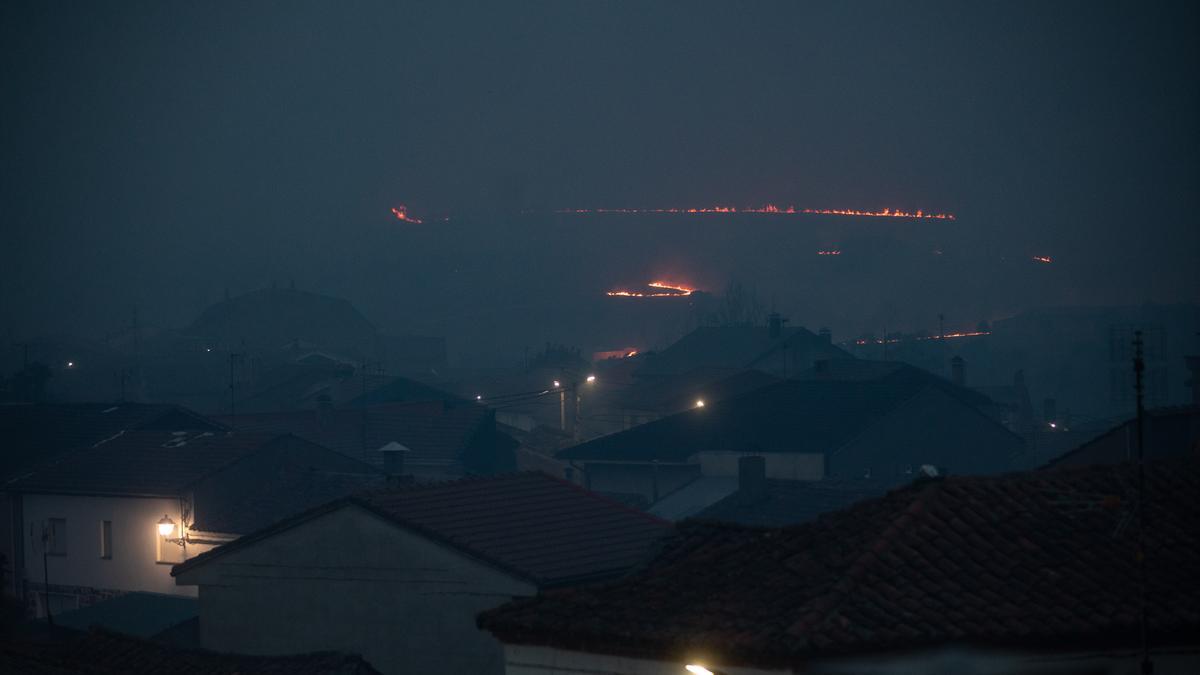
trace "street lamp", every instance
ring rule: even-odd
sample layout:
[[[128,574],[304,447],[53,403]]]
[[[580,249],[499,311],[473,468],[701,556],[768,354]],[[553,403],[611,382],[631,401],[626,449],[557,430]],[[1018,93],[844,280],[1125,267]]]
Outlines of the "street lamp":
[[[157,522],[157,530],[159,535],[165,538],[169,538],[174,534],[176,526],[175,522],[167,515],[165,515]]]
[[[705,401],[702,399],[697,399],[695,403],[695,407],[697,408],[701,408],[705,407]]]
[[[686,664],[685,669],[694,675],[725,675],[722,671],[717,670],[715,671],[705,667],[705,666],[698,664]]]

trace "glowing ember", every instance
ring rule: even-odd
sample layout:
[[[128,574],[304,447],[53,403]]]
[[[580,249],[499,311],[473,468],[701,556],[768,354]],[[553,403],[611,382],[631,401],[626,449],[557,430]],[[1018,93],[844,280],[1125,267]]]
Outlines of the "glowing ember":
[[[685,297],[690,295],[695,292],[695,289],[672,282],[658,281],[652,281],[647,284],[647,287],[660,290],[644,292],[625,290],[611,290],[606,292],[606,295],[616,297],[636,297],[640,298],[655,297]]]
[[[405,222],[416,224],[420,224],[424,222],[420,219],[412,216],[407,213],[407,207],[403,205],[400,205],[391,209],[392,214],[399,220]]]
[[[629,208],[559,209],[555,213],[566,214],[734,214],[739,213],[785,215],[795,215],[799,214],[880,217],[919,219],[955,220],[955,215],[946,213],[928,213],[922,210],[909,211],[887,208],[876,211],[869,211],[850,209],[799,209],[794,206],[781,207],[774,204],[767,204],[760,207],[751,207],[743,208],[728,206],[721,206],[682,208]]]
[[[835,250],[823,250],[817,251],[818,255],[825,256],[840,256],[842,251],[834,249]]]
[[[911,339],[918,341],[961,338],[991,335],[991,331],[973,331],[971,332],[961,332],[947,333],[943,335],[937,335],[916,337]],[[855,345],[880,344],[885,344],[885,340],[881,339],[868,340],[864,339],[855,340]],[[893,344],[901,342],[902,338],[890,338],[886,340],[886,344]]]
[[[1031,260],[1047,264],[1052,263],[1052,258],[1048,256],[1033,256]]]

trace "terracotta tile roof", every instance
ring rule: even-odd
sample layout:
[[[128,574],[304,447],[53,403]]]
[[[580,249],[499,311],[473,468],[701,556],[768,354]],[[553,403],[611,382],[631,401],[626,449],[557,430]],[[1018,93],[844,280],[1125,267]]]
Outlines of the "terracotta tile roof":
[[[826,342],[823,338],[802,327],[782,328],[779,337],[771,337],[769,327],[765,326],[707,326],[697,328],[660,352],[646,359],[635,373],[641,377],[650,377],[684,372],[698,368],[717,368],[740,369],[751,368],[763,357],[784,346],[794,351],[808,354],[807,362],[817,358],[851,358],[847,352]]]
[[[230,418],[216,418],[239,430],[255,432],[290,433],[341,453],[378,466],[383,463],[377,450],[391,442],[400,443],[411,451],[405,458],[405,469],[416,473],[451,477],[463,474],[463,454],[486,424],[490,412],[486,407],[475,404],[432,401],[369,405],[364,408],[337,408],[326,411],[302,411],[240,415]]]
[[[613,654],[675,659],[704,648],[722,664],[798,668],[815,657],[891,649],[913,649],[950,643],[1010,647],[1122,646],[1137,643],[1138,569],[1135,560],[1136,528],[1132,514],[1134,471],[1127,465],[988,477],[948,478],[924,481],[802,525],[776,530],[692,522],[680,526],[661,554],[642,571],[615,584],[554,591],[481,614],[480,625],[507,642]],[[1195,463],[1163,462],[1147,470],[1147,512],[1149,631],[1154,644],[1199,644],[1200,634],[1200,471]]]
[[[363,472],[353,473],[328,471],[310,467],[285,467],[260,479],[252,490],[220,499],[197,511],[196,518],[190,529],[209,533],[244,534],[254,532],[287,517],[352,494],[382,485],[386,480],[386,475],[378,471],[370,472],[370,466],[363,465]]]
[[[736,492],[707,507],[694,516],[700,519],[762,527],[781,527],[815,520],[818,516],[844,508],[863,500],[883,495],[893,485],[887,481],[856,479],[825,479],[817,481],[777,480],[766,480],[764,494],[750,496],[742,492]]]
[[[175,431],[179,430],[222,431],[221,425],[187,409],[172,405],[133,403],[74,403],[70,404],[0,404],[0,476],[10,476],[21,472],[32,466],[52,459],[62,452],[94,444],[124,431],[141,430]]]
[[[358,505],[499,568],[544,587],[619,575],[642,561],[652,545],[667,528],[667,523],[644,513],[632,510],[573,484],[535,471],[484,478],[475,478],[409,487],[392,487],[364,493],[316,509],[203,554],[173,568],[173,576],[246,545],[293,527],[321,513],[347,505]]]
[[[53,462],[7,483],[4,488],[17,492],[38,493],[150,496],[177,496],[186,488],[208,475],[235,462],[278,438],[280,434],[261,434],[238,432],[182,432],[135,431],[118,434],[95,445],[66,453]]]
[[[1147,410],[1144,423],[1145,451],[1148,459],[1190,454],[1194,457],[1200,456],[1200,440],[1196,440],[1196,430],[1200,428],[1200,409],[1194,405]],[[1113,464],[1127,461],[1137,455],[1136,419],[1129,419],[1118,424],[1048,462],[1046,468],[1078,467],[1099,464]],[[1043,437],[1054,437],[1054,433],[1042,433]]]
[[[378,671],[359,656],[330,652],[282,656],[257,656],[226,654],[159,644],[99,629],[94,629],[85,635],[52,643],[0,642],[0,668],[5,672],[39,675],[64,675],[71,672],[86,675],[157,675],[162,672],[177,675],[379,675]]]
[[[920,392],[924,386],[917,383],[806,381],[788,380],[758,388],[746,394],[697,409],[688,410],[621,432],[602,437],[559,452],[559,458],[584,460],[681,461],[697,452],[707,450],[745,450],[752,446],[760,452],[831,452],[858,435],[865,428]]]

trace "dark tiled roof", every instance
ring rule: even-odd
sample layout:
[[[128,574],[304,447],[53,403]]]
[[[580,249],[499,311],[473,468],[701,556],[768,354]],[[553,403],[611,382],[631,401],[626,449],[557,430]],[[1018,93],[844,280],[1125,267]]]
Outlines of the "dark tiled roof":
[[[196,520],[189,529],[205,532],[243,534],[253,532],[270,525],[283,518],[307,511],[312,508],[383,484],[387,478],[382,472],[362,473],[346,473],[327,471],[309,467],[286,467],[268,477],[264,476],[254,489],[242,494],[231,496],[197,511]],[[364,465],[364,472],[370,468]]]
[[[719,368],[700,368],[676,375],[669,375],[639,384],[621,397],[621,406],[625,408],[658,411],[669,413],[691,407],[697,399],[713,402],[737,396],[778,381],[778,377],[756,370],[734,370]]]
[[[1200,429],[1200,407],[1174,407],[1146,411],[1144,426],[1144,446],[1147,459],[1153,459],[1181,455],[1200,456],[1200,438],[1196,437]],[[1047,463],[1047,468],[1075,467],[1099,464],[1116,464],[1136,457],[1137,451],[1136,419],[1130,419],[1115,426]],[[1042,432],[1038,438],[1055,438],[1054,432]],[[1064,435],[1071,432],[1059,432]]]
[[[529,472],[485,478],[473,478],[414,487],[380,489],[330,504],[210,551],[173,568],[174,575],[303,522],[316,515],[347,504],[358,505],[543,587],[621,574],[643,560],[652,543],[664,532],[668,524],[649,515],[629,509],[565,481],[537,472]]]
[[[11,480],[5,487],[16,492],[148,496],[177,496],[186,488],[212,473],[235,462],[250,453],[279,438],[280,434],[262,434],[239,432],[180,432],[134,431],[117,435],[95,445],[70,452],[24,476]]]
[[[114,631],[131,636],[150,639],[197,616],[198,612],[198,599],[191,597],[145,592],[129,592],[95,604],[59,614],[55,614],[54,619],[57,626],[83,631],[96,627]]]
[[[40,644],[7,642],[0,643],[0,664],[6,672],[36,675],[57,675],[71,673],[86,675],[157,675],[161,673],[176,675],[379,675],[378,671],[359,656],[330,652],[283,656],[257,656],[226,654],[164,645],[94,628],[86,635],[57,642]]]
[[[767,326],[726,326],[722,327],[699,327],[670,346],[647,360],[637,371],[637,376],[656,376],[685,372],[699,368],[745,369],[754,367],[756,361],[784,345],[791,349],[804,349],[819,358],[850,358],[848,353],[828,343],[821,337],[801,327],[784,328],[779,337],[772,338]]]
[[[910,383],[798,381],[791,380],[761,387],[745,395],[679,413],[621,432],[602,437],[559,452],[559,458],[575,459],[648,461],[655,459],[666,461],[682,461],[694,453],[707,450],[753,450],[761,452],[831,452],[859,434],[864,428],[919,392],[923,387]]]
[[[1132,514],[1134,471],[1128,465],[991,477],[935,479],[904,488],[803,525],[773,530],[692,521],[680,527],[661,555],[640,572],[616,584],[555,591],[481,614],[480,624],[505,641],[605,653],[681,659],[694,649],[708,650],[723,665],[798,666],[817,656],[891,649],[913,649],[949,643],[1013,647],[1123,646],[1137,641],[1138,571],[1135,561],[1136,529]],[[1195,463],[1173,462],[1151,467],[1147,472],[1147,521],[1149,631],[1155,644],[1197,644],[1200,636],[1200,474]]]
[[[39,463],[52,459],[62,452],[94,444],[122,432],[141,429],[165,431],[186,430],[217,431],[224,427],[189,410],[174,405],[133,403],[75,403],[71,404],[0,404],[0,476],[11,476]]]
[[[230,418],[217,418],[239,430],[258,432],[290,433],[341,453],[377,465],[383,462],[376,450],[392,442],[397,442],[412,451],[405,457],[405,469],[419,473],[461,475],[463,454],[487,421],[490,410],[473,402],[459,404],[441,401],[428,402],[392,403],[365,406],[365,415],[362,407],[241,415]],[[365,427],[366,442],[362,439]]]
[[[826,379],[846,381],[877,381],[893,383],[906,383],[935,386],[944,392],[974,407],[986,407],[996,403],[985,394],[975,390],[957,385],[952,381],[921,368],[897,361],[879,361],[849,358],[827,360],[825,373],[819,372],[815,366],[798,373],[796,379],[813,380]]]
[[[873,480],[842,480],[829,478],[817,481],[768,480],[763,495],[749,495],[741,491],[733,493],[696,514],[695,518],[760,527],[781,527],[815,520],[819,515],[842,509],[860,501],[882,495],[893,485],[889,482]]]

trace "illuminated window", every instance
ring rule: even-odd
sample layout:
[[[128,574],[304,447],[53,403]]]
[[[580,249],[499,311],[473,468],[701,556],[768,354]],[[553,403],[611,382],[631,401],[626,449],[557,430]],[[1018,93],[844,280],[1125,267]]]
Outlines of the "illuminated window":
[[[63,556],[67,555],[67,542],[66,519],[60,518],[49,518],[47,534],[48,539],[46,543],[48,555],[54,555]]]
[[[112,525],[111,521],[105,520],[100,522],[100,557],[103,559],[112,559]]]

